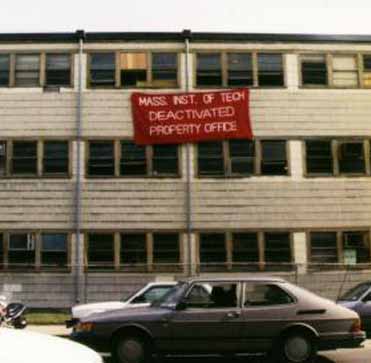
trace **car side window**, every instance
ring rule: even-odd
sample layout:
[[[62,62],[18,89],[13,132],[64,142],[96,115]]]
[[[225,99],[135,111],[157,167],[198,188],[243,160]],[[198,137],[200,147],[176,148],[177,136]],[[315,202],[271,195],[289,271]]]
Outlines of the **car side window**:
[[[132,302],[132,304],[145,303],[151,303],[156,300],[160,299],[162,297],[168,292],[171,287],[162,286],[160,287],[154,287],[150,288],[142,294],[136,297]]]
[[[369,293],[361,300],[366,303],[368,302],[371,302],[371,293]]]
[[[237,306],[237,290],[238,283],[203,283],[201,284],[195,284],[187,296],[186,302],[188,307],[193,308],[205,308],[209,309],[235,307]]]
[[[294,302],[293,298],[278,286],[273,284],[246,283],[245,286],[245,291],[243,303],[243,306],[247,307],[252,306],[267,306],[278,305],[289,304]]]

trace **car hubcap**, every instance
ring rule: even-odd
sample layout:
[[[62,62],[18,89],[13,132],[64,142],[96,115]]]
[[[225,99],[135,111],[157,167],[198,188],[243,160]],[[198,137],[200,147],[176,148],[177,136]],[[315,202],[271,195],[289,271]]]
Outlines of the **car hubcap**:
[[[304,362],[309,358],[311,350],[310,345],[307,340],[303,337],[297,336],[290,338],[286,341],[285,348],[285,354],[288,359],[293,362]]]
[[[119,348],[118,352],[122,362],[129,363],[139,363],[143,361],[143,358],[144,352],[142,344],[136,340],[132,339],[128,339],[128,340],[123,341]]]

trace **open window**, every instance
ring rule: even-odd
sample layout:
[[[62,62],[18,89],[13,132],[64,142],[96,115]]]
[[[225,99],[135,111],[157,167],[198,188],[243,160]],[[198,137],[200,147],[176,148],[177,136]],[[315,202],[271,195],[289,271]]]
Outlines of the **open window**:
[[[367,54],[369,55],[363,55],[362,59],[363,65],[363,72],[362,76],[363,86],[365,88],[371,88],[371,54]]]
[[[90,141],[89,144],[88,170],[88,175],[91,176],[107,177],[111,177],[115,175],[115,166],[114,149],[114,145],[113,141]]]
[[[359,231],[346,231],[342,233],[343,245],[343,249],[344,263],[347,265],[354,265],[362,263],[370,263],[370,244],[369,237],[367,232]]]
[[[15,86],[20,87],[40,87],[40,54],[16,54],[15,73]]]
[[[316,87],[323,86],[323,87],[328,85],[328,77],[326,57],[325,55],[306,54],[301,56],[301,70],[302,86],[312,86]]]
[[[228,53],[227,58],[228,56],[228,86],[252,86],[254,83],[253,75],[253,71],[252,54],[246,53]]]
[[[10,58],[9,54],[0,54],[0,87],[8,87],[10,83]]]
[[[152,86],[163,87],[176,87],[178,83],[178,69],[177,65],[178,59],[176,53],[152,53]]]
[[[288,169],[287,164],[287,160],[286,141],[276,140],[265,140],[261,142],[262,153],[261,168],[261,175],[287,175],[287,171]]]
[[[35,259],[36,239],[36,235],[33,233],[9,233],[8,259],[9,267],[11,269],[23,269],[35,268]]]
[[[197,56],[197,65],[196,82],[197,86],[201,86],[216,87],[222,86],[222,76],[221,53],[198,53]]]
[[[64,233],[43,233],[41,236],[41,265],[42,269],[66,269],[68,266],[68,235]]]
[[[12,147],[11,170],[13,175],[26,175],[24,176],[33,175],[37,175],[37,141],[14,141]]]
[[[94,87],[115,87],[115,53],[90,53],[90,85]]]
[[[258,53],[258,85],[261,87],[267,86],[272,87],[280,87],[284,86],[284,74],[283,65],[282,54],[268,53]]]
[[[114,265],[114,235],[106,233],[89,233],[88,236],[87,257],[88,259],[88,268],[92,270],[109,270],[113,269]]]
[[[67,87],[71,86],[71,56],[68,54],[46,54],[46,86],[53,86],[60,87],[62,86]]]
[[[147,83],[148,79],[147,80],[148,60],[147,53],[121,53],[120,56],[120,64],[121,86],[129,88],[135,88],[144,87],[148,85]]]

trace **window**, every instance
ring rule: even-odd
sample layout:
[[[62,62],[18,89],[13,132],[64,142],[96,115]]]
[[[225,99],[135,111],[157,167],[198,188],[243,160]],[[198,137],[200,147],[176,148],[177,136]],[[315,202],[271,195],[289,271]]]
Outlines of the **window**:
[[[0,270],[4,269],[4,236],[1,232],[0,235]]]
[[[20,269],[35,268],[35,254],[36,238],[35,234],[31,233],[9,233],[9,239],[8,258],[9,268],[14,269]]]
[[[265,254],[266,270],[283,270],[292,268],[291,264],[292,260],[291,252],[291,248],[290,233],[271,232],[273,233],[264,233],[265,245]]]
[[[163,285],[165,286],[156,286],[152,287],[147,290],[142,294],[137,296],[131,302],[131,304],[146,304],[144,303],[150,304],[160,299],[165,296],[165,294],[169,292],[172,287],[173,286],[169,286]]]
[[[6,172],[6,151],[6,142],[4,141],[0,141],[0,177],[3,176],[5,176]]]
[[[198,144],[198,172],[199,176],[222,176],[224,173],[223,142],[205,142]]]
[[[152,159],[153,175],[167,175],[171,176],[178,175],[178,145],[153,145],[153,157]]]
[[[254,142],[250,141],[242,140],[229,140],[229,153],[231,173],[233,175],[247,175],[254,174],[254,169],[255,147]]]
[[[152,53],[152,81],[154,86],[172,87],[176,87],[178,82],[177,81],[178,72],[177,71],[177,53]]]
[[[343,249],[344,263],[348,265],[354,265],[360,263],[370,263],[370,244],[367,232],[356,231],[346,232],[348,231],[342,233]]]
[[[245,283],[245,293],[243,301],[243,307],[268,306],[277,305],[290,304],[294,302],[293,298],[278,286],[276,285],[260,283]]]
[[[325,55],[305,55],[301,57],[301,66],[302,86],[327,86],[328,84],[327,64]]]
[[[363,83],[363,87],[368,88],[370,88],[371,86],[371,55],[363,55],[362,59],[363,63],[363,72],[362,77]]]
[[[312,141],[306,141],[306,166],[308,174],[333,174],[333,163],[332,148],[332,144],[330,140],[326,140],[320,141],[314,140]]]
[[[124,176],[140,176],[147,175],[147,164],[146,147],[137,145],[130,141],[121,141],[121,151],[120,170],[120,174]]]
[[[145,87],[147,84],[147,77],[148,61],[146,53],[122,53],[120,56],[120,63],[121,83],[123,87]]]
[[[147,271],[147,239],[146,234],[121,234],[121,245],[120,252],[121,268],[128,270],[143,271]]]
[[[247,53],[228,53],[228,86],[252,86],[254,83],[253,74],[252,55]]]
[[[222,86],[222,76],[221,57],[220,53],[207,53],[203,54],[197,54],[197,69],[196,80],[197,86],[207,86],[211,87],[214,86],[219,87],[217,86]]]
[[[67,87],[71,85],[71,56],[68,54],[46,54],[46,86],[63,86]]]
[[[18,87],[40,87],[40,54],[16,54],[15,75],[15,85]]]
[[[358,72],[357,57],[354,55],[333,55],[332,58],[333,83],[333,87],[344,88],[355,88],[359,86],[358,77]]]
[[[180,256],[179,235],[175,233],[153,233],[153,260],[154,266],[156,270],[164,270],[169,269],[174,270],[174,266],[178,265],[179,268]]]
[[[265,54],[258,54],[258,82],[259,86],[283,86],[284,84],[283,66],[282,61],[282,54],[271,54],[267,53]]]
[[[68,247],[67,238],[67,234],[59,233],[46,233],[41,235],[41,265],[43,269],[63,269],[67,268],[68,262],[68,252],[67,254]]]
[[[95,141],[89,143],[88,171],[89,176],[114,176],[115,174],[114,145],[112,141]]]
[[[91,53],[90,56],[90,85],[96,87],[115,87],[115,53]]]
[[[69,166],[69,146],[67,141],[48,141],[44,142],[43,163],[43,171],[44,175],[47,174],[52,174],[67,175]]]
[[[199,243],[201,271],[205,271],[224,270],[226,265],[227,257],[225,233],[203,233],[199,235]]]
[[[13,151],[11,163],[12,175],[37,175],[37,141],[14,141],[12,147],[13,145]]]
[[[365,174],[365,165],[364,150],[364,146],[362,141],[358,142],[341,142],[339,146],[338,154],[339,160],[339,172],[342,174],[352,173],[357,174]]]
[[[8,87],[10,82],[10,76],[9,78],[10,70],[10,56],[7,54],[0,54],[0,87]]]
[[[233,233],[232,237],[233,245],[232,253],[233,269],[241,271],[253,271],[259,269],[259,256],[258,237],[257,233]]]
[[[325,264],[334,264],[338,263],[337,237],[337,232],[310,232],[310,251],[311,263],[316,265],[315,268],[322,268],[329,267]]]
[[[269,141],[261,141],[262,150],[261,171],[262,175],[287,175],[288,170],[287,165],[286,142],[279,140],[273,140]]]
[[[113,268],[114,264],[114,234],[94,233],[89,233],[88,236],[87,257],[88,261],[88,268],[92,270],[108,270]]]

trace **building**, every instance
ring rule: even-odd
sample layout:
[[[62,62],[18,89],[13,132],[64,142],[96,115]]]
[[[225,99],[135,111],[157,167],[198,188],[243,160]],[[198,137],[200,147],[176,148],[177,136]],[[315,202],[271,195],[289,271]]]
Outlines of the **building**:
[[[4,291],[35,306],[68,306],[76,302],[117,298],[148,280],[201,274],[252,273],[278,273],[334,298],[339,289],[370,277],[371,178],[371,36],[335,36],[267,34],[148,33],[77,33],[63,34],[0,34],[0,257],[1,261],[0,282]],[[162,145],[139,147],[134,145],[130,98],[133,91],[156,92],[203,91],[231,87],[251,88],[250,110],[255,138],[251,141],[224,141],[187,146]]]

